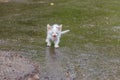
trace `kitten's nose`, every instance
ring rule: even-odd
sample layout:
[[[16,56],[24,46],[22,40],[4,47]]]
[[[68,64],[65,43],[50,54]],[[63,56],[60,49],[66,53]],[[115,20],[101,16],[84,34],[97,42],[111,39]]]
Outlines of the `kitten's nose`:
[[[53,37],[54,37],[58,36],[54,34]]]

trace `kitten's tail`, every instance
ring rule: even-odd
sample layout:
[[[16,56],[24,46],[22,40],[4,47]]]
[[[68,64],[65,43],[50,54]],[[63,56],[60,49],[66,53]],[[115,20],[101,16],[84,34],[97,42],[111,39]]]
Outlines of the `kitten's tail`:
[[[71,30],[64,30],[66,31],[62,31],[61,34],[64,34],[70,31]]]

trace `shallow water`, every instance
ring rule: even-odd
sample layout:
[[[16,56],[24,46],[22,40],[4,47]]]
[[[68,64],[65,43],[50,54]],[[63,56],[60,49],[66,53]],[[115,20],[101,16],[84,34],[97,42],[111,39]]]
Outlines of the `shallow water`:
[[[42,72],[41,76],[41,80],[80,80],[78,79],[85,80],[119,80],[120,70],[120,66],[119,68],[120,61],[119,57],[112,57],[112,58],[103,54],[104,53],[92,52],[83,52],[79,50],[75,51],[74,52],[78,53],[77,55],[69,54],[69,55],[65,53],[69,52],[67,53],[71,53],[72,51],[68,49],[58,48],[60,49],[55,49],[51,47],[46,47],[45,58],[45,63],[44,70]],[[67,49],[67,52],[66,51]]]
[[[59,54],[61,54],[58,49],[51,48],[47,47],[49,48],[46,48],[46,57],[45,55],[46,63],[45,61],[46,65],[46,73],[49,79],[52,80],[61,80],[59,79],[63,78],[63,69],[62,64],[60,59],[62,59],[62,56]]]
[[[65,57],[64,59],[65,55],[62,53],[61,53],[59,49],[56,49],[52,47],[46,47],[45,60],[45,64],[44,69],[46,69],[42,72],[41,76],[41,80],[75,80],[75,73],[73,73],[73,71],[71,67],[73,66],[69,65],[66,67],[64,63],[65,62],[66,64],[66,61],[64,61]]]

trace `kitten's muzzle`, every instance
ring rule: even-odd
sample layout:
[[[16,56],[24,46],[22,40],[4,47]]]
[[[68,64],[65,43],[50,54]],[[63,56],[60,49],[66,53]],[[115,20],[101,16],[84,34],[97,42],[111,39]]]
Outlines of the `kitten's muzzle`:
[[[51,36],[56,37],[58,36],[54,34],[54,35]]]

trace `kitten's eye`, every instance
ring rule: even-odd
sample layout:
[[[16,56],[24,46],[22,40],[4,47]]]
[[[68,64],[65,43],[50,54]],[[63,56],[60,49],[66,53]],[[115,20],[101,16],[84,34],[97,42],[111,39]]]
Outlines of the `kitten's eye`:
[[[51,32],[51,36],[53,33],[54,32]]]

